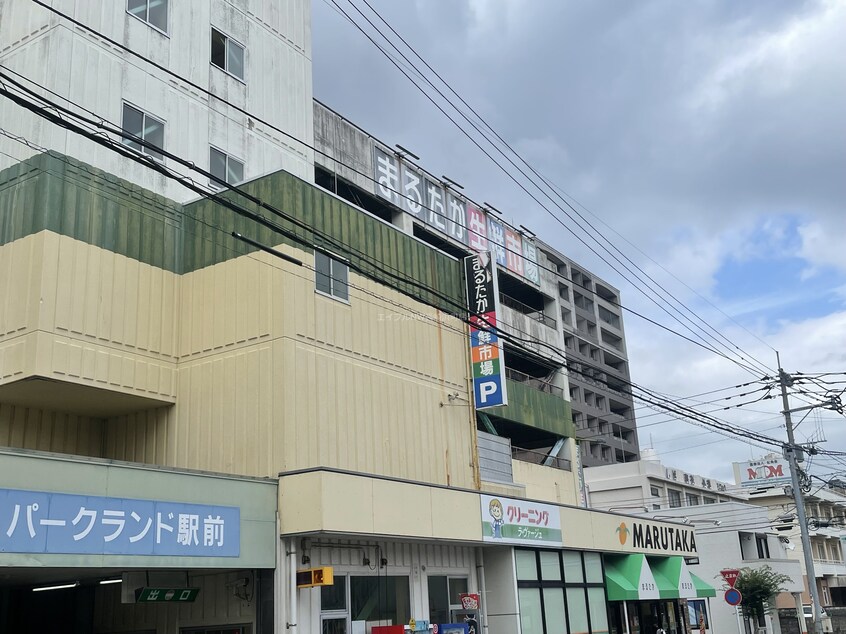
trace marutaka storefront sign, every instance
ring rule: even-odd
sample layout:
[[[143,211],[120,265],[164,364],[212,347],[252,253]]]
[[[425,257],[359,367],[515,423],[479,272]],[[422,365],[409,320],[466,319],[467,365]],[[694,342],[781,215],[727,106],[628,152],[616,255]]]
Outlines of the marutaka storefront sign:
[[[240,509],[236,507],[206,505],[154,500],[104,497],[9,489],[0,489],[0,552],[15,553],[142,555],[186,556],[193,557],[238,557],[240,553]]]
[[[498,298],[497,269],[491,253],[485,252],[464,258],[468,305],[470,313],[470,339],[475,403],[477,410],[498,406],[507,405],[507,394],[504,373],[502,343],[498,335],[497,324],[497,304]]]

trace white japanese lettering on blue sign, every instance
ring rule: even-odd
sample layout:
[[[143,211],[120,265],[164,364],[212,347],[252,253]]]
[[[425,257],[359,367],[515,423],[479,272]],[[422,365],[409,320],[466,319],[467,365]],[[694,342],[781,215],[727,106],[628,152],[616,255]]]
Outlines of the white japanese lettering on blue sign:
[[[209,557],[238,557],[240,553],[240,509],[236,507],[190,504],[150,500],[98,497],[20,490],[0,489],[0,552],[29,553],[143,555]]]

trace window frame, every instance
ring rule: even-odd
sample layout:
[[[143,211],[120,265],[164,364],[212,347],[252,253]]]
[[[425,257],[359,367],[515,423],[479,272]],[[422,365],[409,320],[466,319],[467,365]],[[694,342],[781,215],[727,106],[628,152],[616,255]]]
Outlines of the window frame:
[[[609,610],[609,603],[605,584],[604,559],[601,554],[596,552],[564,549],[551,551],[542,549],[522,548],[515,548],[515,576],[518,593],[520,589],[537,589],[539,593],[543,634],[549,634],[550,630],[546,622],[546,614],[544,590],[551,589],[560,589],[564,597],[564,606],[567,631],[572,631],[570,614],[571,608],[567,594],[568,589],[576,590],[581,589],[584,597],[585,616],[590,634],[594,632],[591,611],[590,597],[588,590],[592,588],[601,588],[605,604],[605,617],[607,630],[603,630],[609,632],[612,620]],[[535,566],[537,573],[538,580],[521,580],[517,577],[516,566],[516,554],[519,550],[535,553]],[[558,554],[559,572],[560,580],[546,580],[542,578],[541,552],[554,552]],[[568,582],[566,573],[563,552],[576,553],[579,557],[581,568],[581,581]],[[587,582],[588,574],[585,558],[588,554],[598,556],[600,565],[600,582]]]
[[[315,273],[315,293],[324,297],[326,297],[345,304],[350,305],[350,294],[349,267],[348,260],[332,255],[327,252],[320,250],[314,250],[315,263],[314,267]],[[317,259],[318,255],[324,256],[329,260],[330,266],[329,272],[330,290],[328,293],[318,288],[317,283],[318,275],[323,275],[318,270]],[[346,281],[344,285],[346,288],[346,296],[342,297],[335,294],[335,286],[336,278],[334,274],[334,264],[340,264],[346,267]]]
[[[161,163],[165,162],[165,139],[167,123],[164,119],[151,114],[143,109],[126,100],[122,100],[121,125],[121,141],[123,145],[135,149],[145,155]],[[160,156],[151,153],[151,150],[142,145],[136,149],[131,143],[138,143],[132,138],[127,138],[128,133],[125,126],[125,115],[127,107],[142,114],[142,121],[141,132],[143,136],[146,126],[145,123],[147,118],[153,119],[162,125],[162,145],[159,149]],[[139,137],[133,134],[132,136],[138,138],[146,142],[150,142],[144,136]]]
[[[145,0],[147,18],[142,18],[133,13],[129,9],[129,0],[125,0],[125,11],[128,15],[141,22],[168,38],[169,38],[169,26],[171,14],[170,9],[170,0],[163,0],[166,4],[166,29],[164,30],[156,25],[149,21],[149,7],[151,0]]]
[[[241,184],[246,181],[245,174],[246,162],[226,152],[219,147],[209,143],[209,172],[212,173],[212,167],[211,154],[213,151],[222,154],[225,158],[225,172],[223,180],[227,185],[222,185],[209,178],[209,182],[211,186],[217,189],[224,189],[227,187],[233,187]],[[229,161],[231,160],[240,163],[242,171],[242,179],[239,181],[231,183],[225,179],[229,171]]]
[[[236,39],[232,37],[222,30],[212,25],[210,35],[210,64],[240,82],[246,85],[246,46]],[[242,53],[241,60],[244,77],[240,77],[231,71],[228,67],[229,55],[228,56],[230,43],[240,48]],[[213,61],[213,52],[211,48],[215,31],[224,38],[224,68]]]

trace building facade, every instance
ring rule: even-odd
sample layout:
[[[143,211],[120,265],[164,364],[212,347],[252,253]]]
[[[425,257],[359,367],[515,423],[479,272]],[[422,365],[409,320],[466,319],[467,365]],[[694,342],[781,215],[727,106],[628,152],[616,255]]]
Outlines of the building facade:
[[[308,2],[219,2],[203,7],[158,0],[56,5],[68,18],[18,0],[0,3],[0,61],[19,78],[60,95],[69,119],[86,108],[100,123],[116,122],[121,153],[96,143],[97,135],[72,133],[2,97],[3,162],[0,187],[0,467],[4,473],[0,538],[5,566],[0,588],[0,630],[28,631],[280,634],[349,634],[393,626],[474,622],[492,634],[539,633],[565,618],[572,632],[630,634],[633,621],[619,617],[626,601],[644,602],[637,617],[681,634],[686,599],[714,592],[700,579],[694,588],[683,558],[696,553],[693,529],[585,508],[576,431],[571,416],[559,269],[530,232],[518,230],[330,111],[316,116],[311,95]],[[471,356],[463,257],[492,251],[500,280],[496,328],[485,331],[503,339],[507,405],[484,407],[473,387],[478,361]],[[235,186],[215,198],[197,197],[155,167],[184,168],[188,160]],[[660,590],[638,586],[653,567],[672,566],[676,573]]]
[[[846,607],[846,559],[844,559],[843,544],[846,539],[846,497],[841,490],[830,486],[815,486],[805,496],[805,511],[808,522],[816,584],[823,607],[829,606]],[[747,492],[750,503],[766,509],[771,524],[777,527],[796,547],[788,554],[800,562],[806,590],[803,596],[803,603],[809,606],[811,601],[807,586],[808,581],[803,548],[800,538],[794,501],[787,488],[790,480],[788,462],[774,453],[756,460],[734,464],[737,483]]]
[[[67,18],[25,0],[1,0],[0,5],[0,61],[8,77],[43,95],[57,94],[60,105],[129,132],[232,183],[283,169],[304,178],[311,178],[313,141],[310,0],[286,0],[283,6],[272,0],[252,0],[238,3],[222,0],[200,3],[148,0],[78,3],[64,1],[50,4]],[[40,152],[42,147],[65,154],[181,203],[197,195],[146,167],[134,163],[18,108],[10,118],[3,117],[8,131],[25,138],[33,147],[0,135],[0,169]],[[153,149],[144,150],[167,167],[190,173],[186,168]],[[192,173],[199,182],[208,183],[208,178]]]
[[[584,471],[591,508],[607,510],[613,509],[662,515],[668,510],[729,502],[742,502],[746,500],[745,494],[729,483],[689,473],[678,468],[664,465],[652,449],[642,451],[641,460],[634,463],[603,466]]]

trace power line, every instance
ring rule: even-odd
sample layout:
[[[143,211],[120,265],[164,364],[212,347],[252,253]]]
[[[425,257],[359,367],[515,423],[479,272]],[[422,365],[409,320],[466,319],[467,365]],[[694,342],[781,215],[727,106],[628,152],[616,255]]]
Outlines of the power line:
[[[600,254],[590,245],[570,228],[569,224],[565,223],[539,200],[486,150],[453,118],[409,75],[397,64],[391,60],[400,72],[415,85],[428,100],[445,116],[481,151],[528,195],[560,224],[579,240],[604,262],[624,278],[627,277]],[[531,183],[551,202],[571,220],[578,225],[578,221],[574,218],[545,191],[504,152],[491,141],[481,129],[429,80],[424,80],[448,103],[496,150],[525,178]],[[385,40],[391,46],[409,63],[415,65],[399,49],[352,1],[348,0],[350,4]],[[635,267],[688,312],[704,323],[718,334],[725,339],[722,335],[676,298],[635,264],[632,262]],[[619,249],[565,200],[560,199],[584,222],[598,235],[607,242],[625,258],[631,262]],[[352,18],[341,8],[335,0],[331,0],[334,5],[355,24],[359,31],[377,47],[382,53],[387,55],[386,51]],[[665,312],[689,330],[693,331],[677,317],[669,312],[637,284],[628,280],[649,299]],[[579,227],[601,247],[606,250],[620,265],[633,275],[638,275],[608,249],[582,227]],[[492,130],[498,139],[537,177],[537,172],[486,123],[484,124]],[[456,95],[458,94],[423,60],[424,64]],[[418,58],[422,60],[419,54],[399,36],[403,42]],[[763,368],[765,372],[772,371],[763,364],[753,372],[753,374]],[[371,9],[383,22],[388,23],[368,4]],[[724,347],[727,346],[709,334],[711,338]],[[748,366],[733,360],[732,361],[749,370]],[[674,311],[684,316],[679,310],[670,304]],[[478,118],[484,122],[481,116],[470,108]],[[746,359],[742,355],[738,355],[745,363]],[[689,318],[685,317],[688,322],[693,323]],[[739,351],[739,346],[732,344]],[[395,34],[393,28],[388,25]],[[655,294],[660,295],[653,290]],[[467,105],[465,101],[461,101]]]
[[[65,120],[54,112],[56,105],[41,97],[35,96],[51,105],[51,109],[36,106],[11,92],[4,87],[2,93],[23,107],[62,127],[87,137],[91,140],[153,169],[210,199],[229,208],[237,213],[280,233],[300,244],[314,248],[313,244],[282,228],[262,217],[240,208],[218,194],[205,192],[189,179],[181,178],[154,160],[100,135],[88,132],[79,126]],[[773,439],[767,439],[742,428],[734,428],[729,424],[712,417],[707,417],[696,411],[688,409],[687,416],[699,417],[698,423],[703,423],[702,418],[706,418],[716,428],[738,435],[773,444],[781,442]],[[267,209],[284,218],[287,215],[261,200],[243,192],[238,187],[231,190],[247,197],[261,207]],[[191,163],[168,153],[164,154],[179,161],[194,170],[211,178],[215,178]],[[331,238],[321,234],[310,227],[305,227],[309,232],[318,237],[326,244],[333,242]],[[528,340],[501,332],[504,340],[523,342]],[[368,277],[373,274],[357,266],[350,266],[350,268]],[[679,409],[671,407],[669,403],[653,403],[657,406],[661,405],[679,414]],[[393,287],[403,293],[419,300],[420,298],[404,289]],[[538,342],[558,354],[562,353],[546,344]],[[88,122],[107,129],[104,123]],[[632,386],[648,394],[648,390],[631,384]],[[112,133],[127,136],[119,130]],[[451,305],[457,305],[450,299],[445,297]],[[143,140],[136,139],[140,144],[144,145]],[[432,290],[422,285],[416,284],[427,290]],[[68,111],[71,116],[80,117]],[[567,364],[566,357],[561,363]],[[467,310],[461,305],[462,312]],[[361,261],[368,261],[363,256]],[[531,355],[533,351],[527,350]],[[401,281],[407,281],[401,277]],[[386,283],[379,279],[380,283]]]
[[[86,31],[91,33],[130,54],[141,59],[162,71],[182,81],[196,89],[204,93],[214,97],[226,103],[235,110],[253,118],[263,124],[293,140],[297,141],[312,150],[328,157],[332,160],[336,160],[335,158],[309,144],[306,143],[287,132],[265,121],[259,117],[256,117],[242,108],[225,100],[221,99],[221,97],[213,93],[193,82],[177,74],[163,66],[154,62],[147,58],[142,56],[123,44],[87,26],[70,16],[46,4],[40,0],[33,0],[36,4],[60,16]],[[501,169],[525,191],[541,205],[549,213],[553,215],[560,224],[573,233],[571,229],[549,210],[529,192],[506,170],[499,164],[497,163]],[[731,361],[737,365],[754,374],[756,373],[751,368],[733,359],[711,347],[707,346],[703,346],[715,353]],[[665,312],[670,313],[656,302],[653,298],[647,295],[648,298]],[[592,247],[588,247],[596,253],[596,255],[605,261]],[[682,325],[691,330],[687,325],[683,324]],[[366,176],[371,180],[373,180],[371,176]],[[521,259],[523,256],[521,253],[520,255]],[[480,146],[480,150],[484,151]],[[494,160],[492,156],[490,160]],[[577,236],[576,237],[581,240],[582,239]],[[444,111],[445,116],[448,116]],[[473,141],[472,137],[470,141]],[[342,13],[343,9],[341,9]]]

